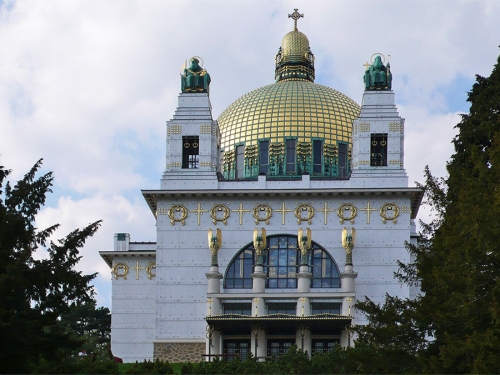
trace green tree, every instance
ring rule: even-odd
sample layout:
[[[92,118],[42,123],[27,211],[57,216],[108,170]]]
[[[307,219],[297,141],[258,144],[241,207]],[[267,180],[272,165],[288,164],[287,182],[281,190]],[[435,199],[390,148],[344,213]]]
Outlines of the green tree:
[[[381,358],[397,357],[400,369],[394,371],[403,372],[405,367],[413,371],[436,373],[500,373],[500,357],[497,353],[500,346],[500,119],[500,56],[491,75],[487,78],[478,76],[467,98],[471,105],[469,114],[464,115],[457,126],[458,134],[453,141],[455,152],[447,166],[448,179],[434,178],[426,167],[426,182],[423,186],[427,203],[435,210],[436,218],[428,224],[422,223],[423,231],[419,246],[407,246],[415,262],[411,264],[400,264],[400,272],[395,275],[404,283],[418,283],[423,295],[415,301],[404,300],[388,297],[384,306],[377,306],[368,300],[356,306],[368,317],[369,327],[358,327],[359,341],[365,348],[371,345],[371,350]],[[387,367],[372,370],[376,372],[391,372]],[[374,362],[367,355],[364,365],[369,366]]]
[[[110,359],[110,354],[111,316],[110,310],[106,307],[97,307],[95,302],[91,302],[72,308],[69,312],[62,315],[60,324],[66,327],[80,342],[79,350],[84,349],[88,354],[93,353],[94,357],[100,359]]]
[[[500,303],[500,198],[500,56],[489,78],[476,76],[476,82],[469,93],[468,100],[471,104],[470,113],[462,116],[462,121],[456,126],[459,132],[453,141],[455,152],[447,166],[449,176],[446,182],[446,207],[442,217],[442,222],[432,239],[431,254],[426,260],[421,274],[424,309],[435,308],[433,334],[435,340],[431,343],[428,354],[431,371],[437,372],[476,373],[500,373],[500,358],[497,354],[500,343],[500,329],[498,318]]]
[[[80,304],[93,302],[94,291],[90,283],[96,274],[84,275],[74,269],[81,257],[78,249],[82,247],[88,237],[93,235],[101,222],[95,222],[80,230],[75,230],[56,243],[47,244],[49,237],[58,228],[58,224],[42,230],[35,227],[36,216],[45,203],[47,193],[51,192],[53,178],[51,173],[36,177],[42,163],[40,159],[24,177],[13,186],[6,179],[11,172],[0,165],[0,296],[0,336],[4,344],[0,353],[1,373],[27,373],[40,358],[50,361],[59,359],[79,344],[60,322],[61,316]],[[36,260],[33,255],[39,249],[46,249],[48,255],[47,259]]]

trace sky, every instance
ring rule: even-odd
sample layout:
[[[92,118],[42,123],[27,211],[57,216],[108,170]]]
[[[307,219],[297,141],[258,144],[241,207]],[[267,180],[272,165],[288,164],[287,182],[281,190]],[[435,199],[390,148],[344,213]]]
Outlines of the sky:
[[[293,21],[287,17],[296,8],[305,16],[298,21],[298,29],[307,35],[315,58],[316,82],[339,90],[360,104],[362,98],[364,65],[375,52],[389,56],[399,114],[405,119],[405,166],[411,182],[423,180],[423,169],[428,164],[435,176],[446,176],[446,164],[453,152],[452,142],[461,113],[468,113],[467,92],[472,88],[476,74],[489,77],[500,51],[500,0],[304,0],[284,1],[244,0],[169,1],[146,0],[0,0],[0,164],[12,170],[10,181],[19,180],[40,158],[44,159],[42,172],[54,171],[54,188],[36,221],[38,229],[61,223],[53,239],[62,238],[71,231],[101,219],[102,226],[81,251],[82,258],[77,268],[85,273],[99,272],[95,282],[98,305],[111,306],[111,272],[99,255],[99,250],[113,250],[114,233],[130,233],[132,241],[156,241],[155,219],[142,196],[141,189],[157,189],[165,166],[166,122],[174,116],[180,87],[179,71],[185,60],[200,55],[212,79],[210,97],[215,119],[234,101],[249,91],[274,82],[274,59],[284,35],[293,29]],[[421,209],[420,217],[425,220],[428,213]],[[37,256],[44,257],[43,248]]]

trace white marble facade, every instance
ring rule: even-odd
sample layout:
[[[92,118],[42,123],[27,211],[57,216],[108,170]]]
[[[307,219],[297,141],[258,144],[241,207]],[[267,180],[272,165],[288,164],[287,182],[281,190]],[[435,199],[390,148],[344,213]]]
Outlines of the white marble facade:
[[[397,112],[392,91],[365,91],[360,118],[353,123],[352,173],[350,180],[314,179],[304,174],[300,179],[274,180],[262,175],[251,181],[227,181],[217,177],[221,165],[218,159],[220,136],[217,122],[212,119],[208,94],[179,94],[179,106],[173,119],[167,123],[167,146],[166,169],[161,181],[161,189],[142,191],[157,221],[156,243],[131,243],[128,234],[118,234],[115,240],[115,250],[100,252],[112,269],[112,352],[127,362],[158,357],[176,360],[169,350],[194,350],[195,354],[181,360],[200,360],[199,348],[204,348],[205,354],[223,354],[225,339],[251,340],[249,349],[255,352],[253,331],[231,335],[228,327],[212,332],[212,341],[207,340],[207,317],[222,315],[228,303],[252,304],[251,315],[266,316],[268,303],[292,303],[297,305],[295,316],[310,315],[312,304],[333,302],[342,304],[338,315],[352,324],[364,324],[364,320],[351,306],[366,296],[376,302],[382,302],[386,293],[402,297],[414,297],[414,291],[396,281],[392,275],[398,268],[396,260],[409,261],[404,241],[416,242],[414,219],[422,196],[421,189],[408,187],[408,180],[404,168],[404,121]],[[209,291],[209,274],[225,276],[228,265],[239,251],[252,243],[254,228],[266,229],[268,239],[276,235],[296,236],[300,228],[310,228],[313,242],[325,250],[333,259],[340,273],[353,268],[358,277],[340,277],[340,287],[314,288],[260,288],[234,289],[224,288],[224,279],[214,277]],[[387,167],[369,167],[370,133],[388,133],[389,161]],[[199,135],[200,150],[198,170],[181,168],[183,135]],[[344,328],[321,336],[320,328],[306,330],[303,336],[296,335],[295,343],[311,352],[314,337],[337,337],[343,346],[350,344]],[[222,241],[218,256],[218,267],[211,268],[211,253],[208,246],[207,230],[221,228]],[[346,250],[342,247],[341,236],[343,227],[356,230],[356,241],[353,251],[353,267],[346,266]],[[286,335],[268,335],[263,331],[259,336],[257,355],[263,357],[269,354],[266,348],[271,337],[290,338],[296,331],[294,326]],[[158,355],[161,345],[166,345],[165,354]]]

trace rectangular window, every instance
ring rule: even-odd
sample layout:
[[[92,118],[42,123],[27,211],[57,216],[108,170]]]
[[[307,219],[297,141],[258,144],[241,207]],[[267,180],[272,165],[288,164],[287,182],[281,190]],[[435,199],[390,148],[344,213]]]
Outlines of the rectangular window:
[[[292,339],[288,340],[278,340],[272,339],[274,340],[268,340],[267,347],[268,356],[275,357],[281,356],[282,355],[288,352],[289,349],[295,344],[295,340]]]
[[[236,179],[244,178],[244,145],[241,145],[236,147]]]
[[[279,303],[269,303],[267,304],[268,314],[285,314],[296,315],[296,304],[295,302],[291,303],[281,303],[277,302]]]
[[[322,174],[322,165],[323,145],[323,141],[321,140],[313,140],[313,174]]]
[[[224,353],[226,357],[226,360],[230,362],[235,360],[238,356],[241,361],[245,361],[248,357],[248,354],[250,350],[250,340],[224,340]]]
[[[328,313],[335,314],[340,314],[341,312],[341,303],[335,302],[334,303],[328,302],[314,302],[311,304],[312,308],[312,313],[313,315],[318,314]]]
[[[225,303],[224,302],[223,307],[224,314],[230,314],[251,315],[251,303]]]
[[[197,169],[199,161],[199,136],[183,136],[182,140],[183,144],[182,161],[182,168],[189,169]]]
[[[347,168],[348,164],[347,155],[347,145],[343,143],[339,143],[338,146],[338,176],[341,178],[347,178],[347,172],[348,174]]]
[[[295,174],[296,172],[296,140],[294,139],[287,139],[286,142],[286,174]]]
[[[321,354],[326,353],[333,350],[337,345],[340,345],[340,339],[335,339],[331,338],[333,339],[313,339],[312,342],[312,353],[313,355],[319,353]]]
[[[387,134],[377,133],[379,134],[371,134],[370,162],[370,166],[387,166]]]
[[[259,173],[268,173],[269,161],[269,141],[261,141],[259,144],[259,163],[260,167],[259,169]]]

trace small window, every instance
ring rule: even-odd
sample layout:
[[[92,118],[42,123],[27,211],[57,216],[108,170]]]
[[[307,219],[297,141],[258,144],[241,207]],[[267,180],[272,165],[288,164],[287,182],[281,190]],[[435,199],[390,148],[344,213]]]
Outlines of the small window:
[[[371,134],[371,146],[370,153],[371,151],[370,166],[387,166],[387,134]]]
[[[241,145],[236,147],[236,179],[239,179],[244,178],[244,145]]]
[[[313,174],[321,174],[322,172],[322,165],[323,145],[323,141],[321,140],[313,140]]]
[[[335,349],[336,346],[340,345],[340,339],[313,339],[312,342],[312,351],[313,355],[318,354],[323,354],[331,351]]]
[[[261,141],[259,144],[259,163],[260,167],[259,169],[259,173],[268,173],[269,161],[269,141]]]
[[[224,302],[223,307],[224,314],[235,314],[246,315],[250,316],[251,314],[251,303],[225,303]]]
[[[295,174],[296,172],[296,140],[294,139],[287,139],[286,142],[286,173],[289,174]]]
[[[347,169],[348,165],[347,154],[347,145],[343,143],[339,143],[338,146],[338,176],[341,178],[347,178],[348,173]]]
[[[285,314],[296,315],[296,303],[269,303],[267,304],[268,314]]]
[[[335,302],[336,303],[326,302],[313,302],[312,305],[312,315],[319,314],[329,313],[334,314],[340,314],[341,312],[341,303]]]
[[[295,343],[295,340],[278,340],[274,339],[272,340],[268,340],[267,347],[268,356],[275,357],[277,357],[287,353],[290,349]]]
[[[199,161],[199,136],[184,136],[182,139],[183,143],[182,162],[182,168],[187,169],[197,169]]]

